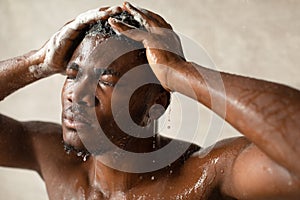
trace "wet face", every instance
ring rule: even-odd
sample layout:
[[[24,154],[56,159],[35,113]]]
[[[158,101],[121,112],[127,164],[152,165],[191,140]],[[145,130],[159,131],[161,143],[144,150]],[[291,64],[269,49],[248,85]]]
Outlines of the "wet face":
[[[151,71],[150,67],[145,67],[146,59],[143,51],[137,49],[123,41],[111,39],[105,40],[96,36],[85,38],[75,52],[66,70],[67,78],[64,85],[62,93],[62,104],[63,108],[62,117],[62,121],[64,141],[78,149],[85,149],[83,144],[96,145],[101,148],[106,149],[100,136],[96,136],[100,128],[111,141],[121,147],[126,145],[127,134],[123,132],[116,122],[121,120],[125,126],[129,127],[134,123],[145,127],[149,118],[148,113],[151,106],[161,99],[161,88],[159,89],[158,85],[148,84],[143,86],[136,84],[148,80],[152,80],[156,79],[154,75]]]

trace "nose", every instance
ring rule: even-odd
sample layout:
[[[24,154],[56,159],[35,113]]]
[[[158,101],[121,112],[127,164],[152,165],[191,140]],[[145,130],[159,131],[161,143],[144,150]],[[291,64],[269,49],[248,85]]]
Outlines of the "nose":
[[[94,107],[95,105],[95,93],[96,85],[93,85],[92,81],[87,78],[89,77],[84,77],[86,78],[82,78],[80,82],[79,82],[75,85],[74,86],[72,93],[69,97],[69,101],[73,102],[71,103],[76,103],[76,104],[90,107]]]

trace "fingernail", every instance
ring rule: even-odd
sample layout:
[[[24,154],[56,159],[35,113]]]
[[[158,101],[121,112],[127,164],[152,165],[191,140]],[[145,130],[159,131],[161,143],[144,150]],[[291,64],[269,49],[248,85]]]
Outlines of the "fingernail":
[[[121,21],[117,19],[113,18],[109,18],[109,21],[110,19],[112,23],[120,23]]]
[[[108,20],[113,23],[117,22],[116,21],[116,19],[114,18],[109,18]]]
[[[128,8],[132,7],[131,6],[128,2],[124,2],[124,5]]]

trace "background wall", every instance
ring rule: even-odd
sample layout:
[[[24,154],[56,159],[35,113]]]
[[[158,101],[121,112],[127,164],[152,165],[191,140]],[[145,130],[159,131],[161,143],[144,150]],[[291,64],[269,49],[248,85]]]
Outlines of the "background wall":
[[[219,70],[279,82],[300,89],[300,70],[299,65],[300,57],[299,53],[300,41],[300,1],[294,0],[226,0],[222,1],[212,0],[190,0],[186,1],[178,0],[133,0],[132,3],[159,13],[173,26],[175,30],[192,39],[204,48],[213,60]],[[88,0],[56,0],[48,1],[30,0],[26,1],[20,0],[0,0],[0,60],[20,55],[31,50],[39,48],[64,24],[82,12],[90,9],[107,5],[120,5],[123,1],[115,0],[104,1]],[[60,122],[60,91],[64,77],[57,75],[33,84],[13,94],[0,103],[0,112],[11,117],[21,120],[39,120]],[[4,199],[15,200],[47,199],[45,188],[41,180],[36,173],[30,171],[0,168],[0,200]],[[220,133],[219,139],[239,134],[234,129],[226,124]],[[206,114],[201,106],[201,116]],[[200,139],[196,137],[196,142],[203,143]],[[176,116],[176,112],[172,111],[172,115]],[[200,125],[205,126],[205,122]]]

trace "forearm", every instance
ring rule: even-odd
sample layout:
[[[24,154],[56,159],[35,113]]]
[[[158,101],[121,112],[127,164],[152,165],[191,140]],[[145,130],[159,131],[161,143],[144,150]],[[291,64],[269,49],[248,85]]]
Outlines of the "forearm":
[[[191,63],[184,63],[185,66],[176,68],[181,70],[173,71],[171,76],[174,78],[169,78],[168,83],[170,89],[184,94],[200,102],[225,118],[225,120],[238,130],[254,143],[270,157],[281,165],[294,172],[300,173],[300,165],[299,160],[300,152],[300,148],[299,144],[300,140],[300,92],[289,87],[275,83],[214,71]],[[224,112],[224,105],[226,109],[226,115]]]
[[[36,51],[32,51],[24,55],[4,61],[0,61],[0,100],[3,100],[7,96],[17,90],[35,81],[53,74],[51,70],[47,66],[43,65],[44,58],[40,52]]]

